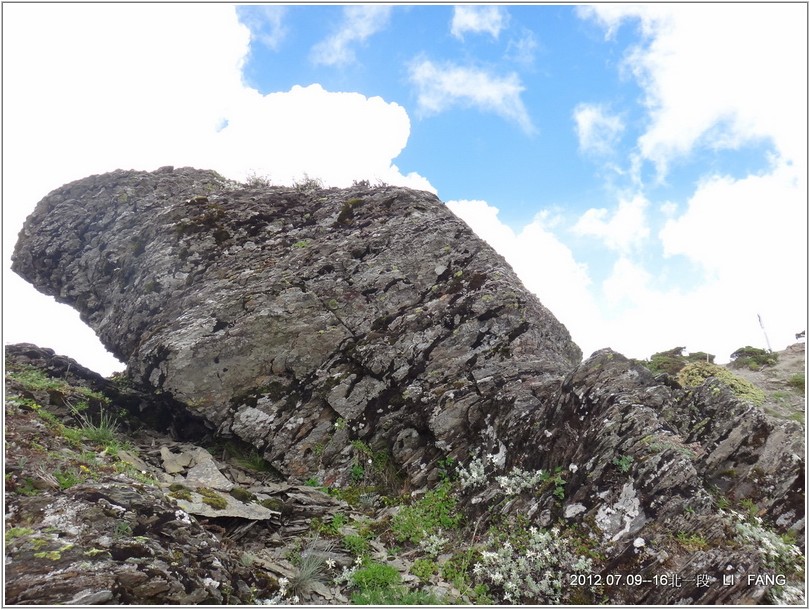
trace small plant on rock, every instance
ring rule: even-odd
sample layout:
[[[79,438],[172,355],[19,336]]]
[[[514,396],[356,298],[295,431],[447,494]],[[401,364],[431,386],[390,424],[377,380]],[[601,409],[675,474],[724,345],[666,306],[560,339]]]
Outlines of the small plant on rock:
[[[620,472],[624,474],[628,473],[634,460],[632,456],[621,456],[613,459],[612,464],[617,467]]]
[[[412,574],[424,582],[428,582],[433,575],[437,573],[438,567],[434,561],[424,558],[415,560],[410,569],[410,573]]]
[[[327,554],[332,548],[331,544],[323,548],[318,548],[317,540],[311,540],[301,552],[297,559],[293,562],[297,569],[297,573],[293,577],[289,579],[288,588],[290,592],[293,596],[299,596],[309,591],[317,583],[323,583],[326,575],[327,559]]]
[[[417,544],[440,528],[449,529],[456,529],[462,524],[463,516],[456,508],[457,501],[451,490],[451,484],[445,481],[434,490],[427,492],[424,497],[409,506],[405,506],[392,518],[392,530],[397,541],[402,542],[406,541]]]
[[[508,603],[557,604],[565,602],[567,574],[589,574],[592,569],[592,560],[573,553],[571,542],[561,536],[557,527],[545,532],[532,526],[528,531],[514,532],[505,539],[490,536],[487,550],[482,551],[480,561],[473,566],[473,574],[481,582],[487,584],[492,595]]]

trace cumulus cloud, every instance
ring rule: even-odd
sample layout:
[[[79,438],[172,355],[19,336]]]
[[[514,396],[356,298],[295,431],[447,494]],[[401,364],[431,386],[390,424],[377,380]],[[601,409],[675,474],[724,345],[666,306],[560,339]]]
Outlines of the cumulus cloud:
[[[617,209],[611,213],[607,208],[591,208],[584,213],[573,227],[573,231],[578,235],[594,237],[603,242],[606,247],[618,252],[627,253],[641,246],[650,234],[647,218],[647,210],[649,203],[643,195],[638,194],[631,198],[620,200]]]
[[[368,38],[387,27],[390,17],[392,7],[380,5],[358,5],[345,7],[343,21],[336,32],[313,47],[311,57],[316,64],[341,66],[353,63],[356,58],[353,46],[359,43],[364,43]]]
[[[501,77],[479,68],[459,66],[451,63],[437,64],[427,59],[421,59],[411,63],[409,70],[409,78],[417,89],[419,111],[426,114],[436,114],[458,105],[476,108],[486,112],[491,112],[516,123],[525,131],[529,133],[534,132],[534,127],[520,96],[524,89],[519,77],[515,72]]]
[[[603,106],[596,104],[588,104],[582,103],[577,106],[573,113],[580,150],[585,153],[604,155],[612,152],[624,128],[624,124],[619,116],[608,113]]]
[[[581,14],[596,20],[612,33],[627,19],[638,18],[645,40],[625,56],[625,68],[643,87],[651,124],[639,140],[640,155],[656,164],[660,174],[664,175],[673,159],[686,155],[697,145],[733,149],[747,143],[770,139],[782,157],[806,165],[807,36],[806,27],[807,8],[802,4],[756,4],[598,5],[582,10]],[[790,70],[781,69],[789,61]]]
[[[612,306],[632,304],[638,303],[639,297],[649,290],[651,275],[637,263],[625,256],[621,256],[613,265],[611,273],[602,284],[602,289],[608,304]]]
[[[508,15],[505,9],[499,6],[480,6],[469,5],[455,7],[451,24],[451,33],[455,38],[463,39],[465,33],[481,34],[485,33],[497,39],[501,31],[506,27],[508,20]]]
[[[152,170],[163,165],[187,165],[218,170],[238,180],[252,172],[268,176],[278,185],[309,176],[340,187],[356,179],[376,180],[433,190],[427,180],[416,174],[403,175],[392,161],[406,145],[411,125],[403,107],[376,97],[326,91],[319,84],[263,95],[242,83],[242,67],[249,50],[250,33],[233,6],[218,4],[57,4],[20,4],[4,7],[4,49],[14,51],[4,56],[4,150],[4,268],[8,269],[11,249],[24,219],[47,192],[71,180],[120,168]],[[5,274],[5,341],[37,341],[75,357],[83,364],[106,374],[121,367],[85,329],[70,321],[77,317],[65,306],[58,306],[11,273]]]
[[[261,95],[255,92],[246,92],[237,112],[230,116],[228,126],[214,136],[211,154],[220,170],[229,175],[243,177],[246,172],[266,174],[276,183],[288,184],[303,177],[303,173],[335,186],[346,186],[356,179],[371,179],[429,189],[429,184],[423,179],[402,176],[391,162],[405,146],[410,132],[410,121],[406,111],[399,104],[386,102],[380,97],[367,97],[358,93],[328,92],[318,84],[305,87],[295,86],[289,91]],[[239,150],[238,156],[231,153],[235,150]]]
[[[287,35],[288,30],[284,23],[284,17],[288,7],[277,5],[248,5],[236,7],[237,13],[241,22],[249,27],[252,39],[257,41],[266,47],[274,51],[278,50]]]
[[[629,160],[638,193],[646,190],[639,176],[646,163],[654,165],[660,178],[665,178],[671,165],[698,150],[728,150],[770,142],[773,153],[767,158],[768,166],[755,175],[741,176],[704,175],[686,201],[667,201],[657,204],[664,225],[654,240],[639,242],[659,249],[672,268],[689,269],[694,275],[690,290],[662,289],[640,261],[656,253],[652,250],[621,249],[622,240],[650,234],[642,218],[643,207],[620,200],[615,210],[588,210],[574,230],[603,240],[621,255],[600,287],[607,328],[613,328],[619,350],[635,342],[635,350],[646,343],[643,331],[632,341],[620,329],[643,329],[660,344],[647,348],[656,352],[668,343],[716,352],[721,361],[742,344],[764,345],[756,314],[761,314],[775,349],[790,343],[807,318],[807,221],[806,146],[807,122],[806,7],[797,5],[639,5],[605,4],[578,9],[581,16],[599,23],[610,38],[626,20],[638,25],[643,40],[626,54],[622,69],[642,87],[648,124]],[[789,57],[791,70],[780,69]]]
[[[789,343],[794,333],[803,329],[807,314],[807,207],[806,184],[795,167],[786,165],[769,174],[736,179],[720,176],[709,178],[696,190],[683,214],[668,221],[660,234],[665,254],[671,257],[684,256],[698,264],[709,278],[708,285],[723,287],[723,294],[717,300],[728,308],[747,312],[747,323],[753,326],[756,313],[761,313],[767,324],[771,339],[780,344]]]

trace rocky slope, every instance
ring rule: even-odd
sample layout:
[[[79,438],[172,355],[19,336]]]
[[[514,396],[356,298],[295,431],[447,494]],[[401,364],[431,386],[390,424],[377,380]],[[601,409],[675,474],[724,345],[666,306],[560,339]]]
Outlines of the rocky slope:
[[[119,171],[74,182],[46,196],[26,222],[14,253],[14,270],[44,292],[76,307],[110,350],[127,363],[127,383],[138,390],[145,419],[162,418],[199,445],[229,438],[271,465],[277,484],[306,481],[330,489],[370,520],[361,537],[354,516],[316,531],[347,547],[382,545],[368,562],[395,561],[407,577],[416,564],[423,584],[446,585],[440,595],[473,601],[657,603],[748,603],[795,594],[804,527],[804,433],[800,424],[769,416],[714,378],[688,389],[606,349],[584,360],[565,329],[520,282],[505,262],[430,194],[391,187],[322,190],[311,184],[290,188],[230,184],[212,171],[164,168],[152,173]],[[241,519],[274,527],[273,515],[216,513],[233,507],[211,507],[192,490],[175,504],[204,507],[209,519]],[[190,449],[177,458],[161,456],[189,477],[193,468],[205,470],[223,487],[222,468]],[[406,556],[392,558],[385,544],[402,546]],[[269,494],[254,484],[250,506]],[[755,577],[780,573],[767,587]],[[265,585],[286,594],[285,582]],[[349,575],[350,590],[364,588]],[[532,561],[514,564],[522,552]]]
[[[775,352],[776,362],[771,366],[735,366],[731,364],[727,367],[736,374],[750,381],[763,390],[765,397],[762,407],[765,412],[779,418],[790,419],[801,423],[805,423],[805,399],[803,389],[806,364],[806,345],[803,341],[789,346],[783,350]]]

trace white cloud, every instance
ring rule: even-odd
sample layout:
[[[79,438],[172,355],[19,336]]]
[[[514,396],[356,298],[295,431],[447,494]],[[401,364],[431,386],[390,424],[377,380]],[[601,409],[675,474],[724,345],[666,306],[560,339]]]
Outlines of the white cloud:
[[[586,153],[593,153],[603,155],[611,153],[625,127],[619,116],[610,114],[600,105],[581,103],[575,109],[573,115],[576,127],[580,150]]]
[[[387,27],[390,18],[391,6],[373,5],[359,5],[344,7],[344,18],[337,32],[313,47],[311,56],[313,61],[318,64],[343,66],[352,63],[356,60],[353,45],[364,42],[373,35]]]
[[[520,35],[509,40],[505,54],[505,58],[525,66],[531,66],[534,62],[539,46],[536,35],[530,30],[526,29]]]
[[[600,240],[609,248],[618,252],[627,253],[641,246],[650,235],[650,231],[647,220],[647,210],[649,203],[644,196],[637,194],[633,198],[620,200],[618,207],[611,215],[607,208],[591,208],[584,213],[572,229],[578,235],[595,237]]]
[[[634,304],[639,300],[639,296],[649,290],[651,275],[642,267],[625,256],[621,256],[614,264],[610,275],[602,284],[602,289],[608,304],[612,306]]]
[[[426,58],[412,63],[409,69],[410,80],[416,85],[418,92],[418,106],[420,111],[427,114],[439,113],[455,105],[470,106],[489,112],[493,112],[504,118],[516,122],[525,132],[532,133],[535,129],[520,96],[524,89],[517,74],[511,73],[505,76],[494,75],[482,69],[458,66],[453,64],[438,65]]]
[[[229,115],[229,125],[214,137],[211,155],[221,172],[241,178],[249,171],[261,174],[266,173],[276,183],[290,183],[306,174],[334,186],[347,186],[353,179],[369,179],[430,189],[425,179],[404,178],[391,162],[406,145],[410,130],[410,121],[404,108],[376,97],[368,98],[358,93],[327,92],[319,84],[305,87],[295,86],[289,91],[261,95],[255,92],[246,92],[237,112]]]
[[[56,4],[4,5],[4,184],[3,227],[4,269],[8,270],[11,252],[24,219],[47,192],[71,180],[120,168],[152,170],[163,165],[210,167],[238,180],[249,173],[268,174],[277,185],[308,175],[339,187],[363,178],[433,190],[427,180],[415,174],[403,175],[392,162],[407,143],[411,123],[402,106],[354,93],[332,93],[317,85],[264,95],[242,84],[242,67],[249,50],[250,32],[238,19],[235,7],[221,4]],[[4,341],[9,342],[34,341],[56,348],[104,374],[122,367],[74,320],[75,316],[11,274],[4,276]]]
[[[807,313],[807,210],[806,183],[794,166],[784,166],[769,174],[736,180],[726,177],[714,177],[703,183],[688,202],[688,207],[682,215],[667,222],[660,235],[665,254],[672,257],[682,255],[696,262],[705,270],[711,284],[724,287],[720,301],[727,309],[747,310],[750,322],[758,312],[768,320],[773,339],[783,344],[805,324]]]
[[[496,40],[499,36],[500,32],[507,26],[508,15],[505,9],[499,6],[467,6],[455,6],[451,26],[451,33],[455,38],[463,39],[465,33],[472,33],[477,34],[486,33]]]
[[[625,18],[639,18],[647,43],[634,48],[625,59],[626,69],[636,77],[645,91],[645,101],[652,123],[638,142],[642,156],[656,164],[660,173],[665,174],[671,161],[690,152],[697,145],[722,148],[734,148],[766,138],[771,139],[782,157],[802,165],[806,164],[807,104],[807,6],[802,4],[757,3],[749,4],[699,4],[597,5],[582,11],[582,15],[596,19],[612,34]]]
[[[754,4],[605,4],[578,9],[581,16],[600,22],[610,38],[625,20],[637,18],[643,40],[626,55],[623,68],[641,85],[649,123],[629,159],[638,192],[645,192],[640,177],[645,164],[652,163],[664,179],[672,163],[686,158],[696,150],[732,150],[747,145],[772,144],[775,153],[767,159],[769,166],[755,175],[737,177],[706,175],[695,187],[688,201],[666,201],[657,206],[666,224],[656,237],[670,268],[695,273],[690,290],[661,289],[640,261],[654,253],[650,250],[620,250],[623,232],[633,235],[632,227],[644,228],[639,209],[627,208],[621,223],[623,201],[612,215],[606,210],[588,210],[575,229],[603,239],[622,254],[602,286],[604,320],[617,348],[636,352],[646,344],[648,354],[677,344],[714,352],[722,362],[736,348],[746,344],[766,347],[756,316],[761,313],[774,349],[793,343],[793,334],[804,327],[807,317],[807,186],[806,182],[807,104],[806,5]]]
[[[288,30],[284,23],[284,17],[288,7],[277,5],[250,5],[236,7],[240,21],[250,28],[251,38],[257,40],[269,49],[276,51],[287,36]]]

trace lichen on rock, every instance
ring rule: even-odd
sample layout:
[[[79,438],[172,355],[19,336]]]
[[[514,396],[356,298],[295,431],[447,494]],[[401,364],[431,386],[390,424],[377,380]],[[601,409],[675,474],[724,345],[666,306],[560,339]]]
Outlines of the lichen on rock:
[[[185,168],[151,172],[119,171],[74,182],[47,195],[26,222],[14,251],[13,269],[40,290],[74,306],[112,352],[125,362],[131,386],[157,398],[165,421],[195,421],[196,435],[242,442],[287,482],[313,480],[357,498],[384,486],[433,498],[429,490],[445,489],[454,465],[460,478],[452,504],[477,529],[523,517],[532,528],[565,527],[566,544],[575,539],[588,550],[601,574],[676,571],[685,579],[714,575],[705,588],[640,588],[624,581],[601,592],[613,603],[744,603],[761,601],[768,592],[741,579],[727,587],[721,578],[730,565],[741,574],[768,569],[768,557],[749,537],[728,538],[736,519],[725,510],[753,507],[775,533],[800,539],[804,536],[804,444],[801,424],[769,416],[710,364],[672,362],[678,347],[657,360],[664,373],[659,375],[607,348],[584,359],[563,325],[521,283],[511,268],[432,194],[397,187],[357,185],[347,189],[293,188],[232,184],[214,172]],[[203,487],[212,487],[229,509],[246,503],[268,510],[271,527],[302,495],[267,483],[247,489],[257,499],[246,502],[226,493],[234,485],[215,462],[169,451],[161,455],[167,478],[187,486],[196,503]],[[223,502],[202,500],[199,515],[216,519]],[[564,599],[598,602],[583,590]]]

